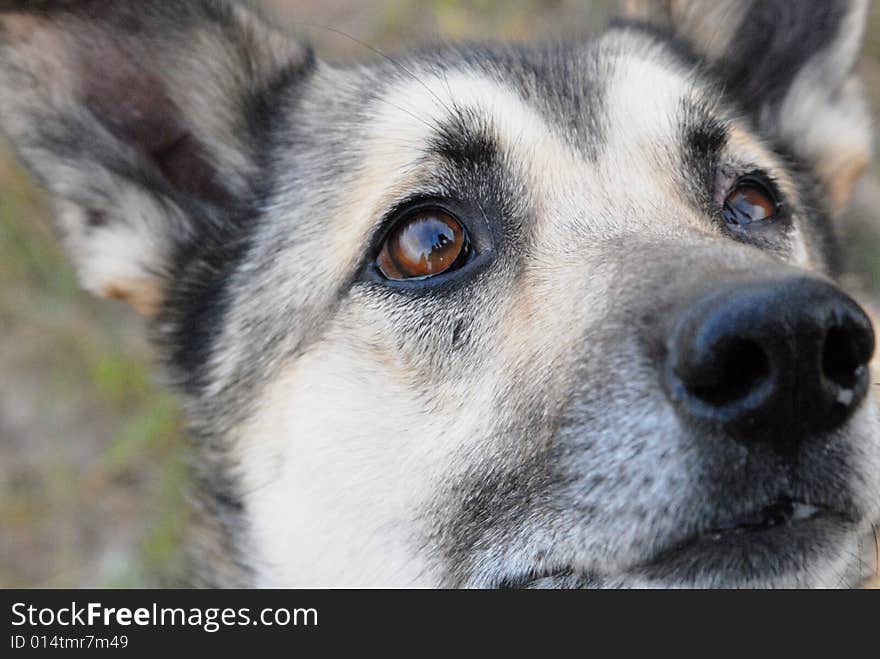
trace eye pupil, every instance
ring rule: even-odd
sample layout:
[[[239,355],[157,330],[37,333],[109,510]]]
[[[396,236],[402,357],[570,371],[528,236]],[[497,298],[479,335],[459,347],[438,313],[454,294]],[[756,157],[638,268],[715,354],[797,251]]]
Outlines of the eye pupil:
[[[737,184],[726,197],[723,208],[724,219],[730,224],[738,226],[746,226],[752,223],[772,218],[777,214],[778,205],[774,196],[768,189],[759,183],[750,181],[744,181]]]
[[[398,280],[429,277],[446,272],[462,262],[467,253],[468,247],[467,235],[461,224],[454,217],[443,211],[433,209],[419,212],[398,224],[388,236],[377,259],[377,267],[387,279]]]

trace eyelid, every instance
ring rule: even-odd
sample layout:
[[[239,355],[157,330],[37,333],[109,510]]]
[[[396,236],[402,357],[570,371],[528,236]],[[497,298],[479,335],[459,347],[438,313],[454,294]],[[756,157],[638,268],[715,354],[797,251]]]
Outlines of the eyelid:
[[[440,196],[419,194],[404,198],[392,204],[382,215],[374,230],[367,253],[369,258],[373,259],[377,257],[385,241],[396,226],[407,216],[424,210],[436,209],[449,214],[457,218],[461,218],[453,204],[449,204]]]
[[[494,261],[503,238],[499,231],[497,217],[477,203],[466,199],[460,199],[439,194],[419,194],[405,198],[389,207],[376,224],[366,248],[361,254],[361,260],[356,280],[374,283],[406,295],[444,294],[468,283]],[[408,216],[423,210],[434,208],[451,215],[458,220],[467,232],[469,240],[466,263],[439,276],[416,279],[393,280],[385,278],[378,270],[376,262],[386,241],[396,226]]]
[[[722,230],[729,236],[739,241],[765,248],[776,250],[784,249],[784,243],[780,242],[782,237],[788,233],[793,225],[793,215],[785,197],[781,192],[777,177],[759,168],[736,168],[729,167],[719,168],[716,178],[716,187],[713,214]],[[734,212],[734,206],[728,206],[728,199],[740,185],[763,189],[766,193],[766,200],[774,202],[772,212],[762,217],[746,222],[731,221],[729,215]],[[737,199],[730,202],[736,204]]]
[[[784,197],[781,193],[778,183],[774,176],[760,167],[736,167],[729,165],[722,165],[717,171],[713,198],[716,206],[722,208],[730,192],[739,184],[751,181],[766,188],[773,198],[778,212],[784,207]]]

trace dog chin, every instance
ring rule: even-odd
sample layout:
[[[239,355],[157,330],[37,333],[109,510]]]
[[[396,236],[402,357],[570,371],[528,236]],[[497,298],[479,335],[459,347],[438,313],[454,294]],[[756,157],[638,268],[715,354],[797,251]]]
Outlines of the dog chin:
[[[648,560],[616,574],[587,573],[568,566],[506,580],[501,587],[566,589],[579,588],[840,588],[858,587],[879,577],[880,524],[858,524],[837,513],[808,506],[794,506],[794,513],[787,519],[771,524],[744,524],[705,533],[660,551]]]

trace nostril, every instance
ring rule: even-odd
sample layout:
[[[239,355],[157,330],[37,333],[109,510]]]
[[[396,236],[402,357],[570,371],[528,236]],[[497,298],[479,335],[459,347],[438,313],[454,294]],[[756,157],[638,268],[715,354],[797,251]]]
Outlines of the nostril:
[[[734,342],[727,347],[722,356],[714,380],[711,384],[699,386],[687,386],[690,393],[715,407],[722,407],[741,401],[746,398],[768,379],[771,373],[770,361],[761,346],[753,340],[742,339]]]
[[[667,334],[666,363],[661,376],[666,393],[681,419],[702,432],[721,433],[741,442],[767,445],[788,455],[805,440],[842,427],[859,408],[869,389],[869,366],[875,347],[875,331],[866,313],[842,291],[826,281],[799,276],[787,278],[730,282],[707,290],[682,303]]]
[[[851,389],[856,387],[864,372],[869,356],[865,354],[863,343],[858,336],[854,336],[854,331],[837,325],[829,331],[826,337],[822,355],[822,372],[826,378],[843,389]]]

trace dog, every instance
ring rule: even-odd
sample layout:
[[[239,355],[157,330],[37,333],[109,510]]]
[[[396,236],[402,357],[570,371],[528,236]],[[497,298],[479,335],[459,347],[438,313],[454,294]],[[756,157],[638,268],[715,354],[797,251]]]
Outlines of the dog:
[[[188,415],[197,519],[190,545],[190,583],[204,586],[623,587],[847,587],[862,584],[876,569],[875,525],[880,519],[880,415],[869,371],[876,338],[866,312],[834,282],[841,269],[834,228],[870,158],[871,130],[863,89],[854,71],[868,9],[866,1],[628,0],[605,33],[579,43],[535,45],[445,44],[347,67],[328,64],[249,5],[228,0],[4,1],[0,15],[0,127],[23,162],[51,194],[59,233],[86,290],[129,303],[148,318],[157,354]]]

